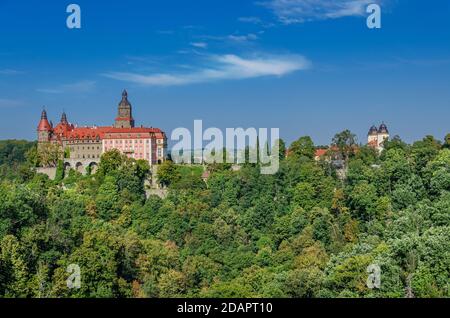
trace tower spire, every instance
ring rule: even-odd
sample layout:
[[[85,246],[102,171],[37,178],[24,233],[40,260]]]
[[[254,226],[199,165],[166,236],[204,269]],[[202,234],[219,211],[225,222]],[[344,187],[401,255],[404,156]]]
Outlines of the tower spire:
[[[118,115],[115,121],[115,125],[113,125],[117,128],[133,128],[134,126],[134,120],[132,114],[132,107],[129,101],[128,100],[128,94],[125,88],[122,93],[122,99],[120,103],[119,104],[118,111]]]
[[[50,131],[52,128],[48,120],[47,113],[44,107],[41,114],[41,118],[40,121],[38,125],[38,131]]]
[[[64,124],[68,124],[67,116],[64,110],[63,111],[61,118],[61,123]]]
[[[45,106],[43,106],[43,109],[41,115],[41,120],[47,120],[47,113],[45,109]]]

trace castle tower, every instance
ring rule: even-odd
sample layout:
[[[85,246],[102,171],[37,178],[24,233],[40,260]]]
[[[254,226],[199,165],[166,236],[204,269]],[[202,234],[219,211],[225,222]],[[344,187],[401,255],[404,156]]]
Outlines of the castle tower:
[[[378,147],[378,130],[376,126],[375,125],[371,127],[368,133],[368,145],[374,147]]]
[[[63,111],[61,118],[61,119],[60,123],[66,125],[70,124],[68,122],[66,113]]]
[[[49,142],[51,137],[52,127],[48,120],[46,112],[44,108],[41,114],[41,119],[38,126],[37,130],[38,134],[38,143],[40,143]]]
[[[388,140],[390,135],[389,136],[389,131],[385,123],[383,122],[380,126],[378,130],[378,149],[382,150],[384,148],[383,145],[384,141]]]
[[[122,99],[120,103],[119,104],[118,111],[118,115],[115,121],[114,127],[117,128],[134,128],[134,120],[132,116],[132,107],[129,101],[128,100],[128,95],[126,90],[124,90],[122,94]]]

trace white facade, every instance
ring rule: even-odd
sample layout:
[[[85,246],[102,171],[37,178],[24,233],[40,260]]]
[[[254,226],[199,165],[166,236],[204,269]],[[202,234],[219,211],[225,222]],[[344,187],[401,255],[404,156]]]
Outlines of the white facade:
[[[368,145],[375,148],[376,149],[380,152],[384,149],[384,142],[389,139],[390,135],[387,127],[383,122],[378,129],[376,126],[372,126],[369,131],[368,136]]]

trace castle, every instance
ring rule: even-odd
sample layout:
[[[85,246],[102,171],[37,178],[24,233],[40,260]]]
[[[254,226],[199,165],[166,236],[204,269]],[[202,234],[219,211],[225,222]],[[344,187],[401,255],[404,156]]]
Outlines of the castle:
[[[368,145],[372,147],[381,152],[384,148],[384,142],[389,139],[390,135],[389,136],[389,131],[385,123],[383,122],[378,129],[375,125],[371,127],[368,133]]]
[[[375,125],[370,128],[368,135],[367,145],[375,149],[380,153],[384,150],[384,142],[389,139],[390,136],[389,131],[385,123],[383,122],[378,129]],[[331,158],[329,152],[330,150],[334,151],[338,150],[336,146],[333,146],[325,148],[320,148],[316,149],[314,157],[317,162],[323,158]],[[359,147],[355,145],[355,150],[359,152]],[[335,162],[341,159],[337,160],[337,158],[332,158]],[[289,150],[287,150],[287,155],[289,155]]]
[[[132,113],[132,108],[131,104],[128,100],[128,94],[125,89],[122,94],[122,98],[118,106],[118,113],[113,126],[101,127],[94,126],[90,127],[78,127],[68,122],[67,115],[63,112],[60,122],[54,127],[51,121],[49,122],[45,108],[42,112],[41,117],[37,130],[38,138],[38,145],[49,143],[60,145],[66,153],[64,160],[65,169],[72,168],[83,173],[87,172],[88,167],[95,170],[102,154],[115,148],[132,159],[148,161],[150,165],[154,165],[162,163],[167,158],[167,139],[165,133],[157,128],[135,127],[135,123]]]

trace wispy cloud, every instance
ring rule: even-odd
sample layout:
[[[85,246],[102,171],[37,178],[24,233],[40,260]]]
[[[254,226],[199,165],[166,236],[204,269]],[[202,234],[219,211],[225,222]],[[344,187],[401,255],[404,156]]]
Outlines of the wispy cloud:
[[[252,33],[250,33],[246,35],[229,35],[227,38],[232,41],[237,42],[244,42],[253,41],[258,39],[258,36]]]
[[[23,101],[19,100],[8,99],[4,98],[0,98],[0,108],[21,107],[20,106],[26,105],[25,104]]]
[[[44,88],[39,88],[35,90],[40,93],[51,94],[60,94],[64,92],[60,89]]]
[[[259,39],[258,35],[257,35],[253,33],[243,34],[236,33],[227,35],[223,36],[209,35],[204,35],[200,36],[201,39],[215,41],[225,42],[237,44],[244,44],[249,42],[258,40]]]
[[[0,69],[0,75],[17,75],[25,73],[22,71],[12,69]]]
[[[277,17],[282,23],[286,24],[303,23],[308,21],[332,19],[353,16],[361,16],[365,14],[367,6],[372,3],[380,3],[382,0],[336,0],[332,1],[328,0],[269,0],[267,1],[259,2],[259,4],[272,10]]]
[[[262,23],[262,22],[261,18],[253,16],[248,16],[250,17],[242,17],[238,18],[238,21],[244,23],[249,23],[258,25]]]
[[[96,83],[95,81],[91,81],[85,80],[86,81],[81,81],[69,84],[58,85],[58,86],[51,88],[39,88],[35,90],[39,92],[41,93],[52,94],[73,93],[85,93],[91,91],[95,88]]]
[[[244,58],[232,54],[228,55],[216,55],[210,57],[206,66],[202,68],[198,68],[187,73],[166,73],[142,74],[126,72],[110,72],[102,75],[112,79],[140,84],[150,86],[176,86],[194,84],[223,80],[237,80],[273,76],[280,77],[291,73],[309,68],[311,64],[307,59],[299,55],[288,55],[268,56],[249,58]]]
[[[207,48],[208,46],[209,45],[205,42],[193,42],[189,44],[192,46],[198,48]]]
[[[238,18],[238,21],[242,23],[247,23],[252,24],[263,27],[264,28],[269,28],[274,26],[274,24],[272,23],[266,22],[261,19],[261,18],[253,16],[245,16],[247,17],[242,17]]]
[[[440,66],[449,65],[450,63],[450,58],[421,58],[417,59],[405,58],[398,58],[396,59],[399,63],[412,65],[417,66],[423,66],[427,67],[432,66]]]
[[[171,30],[157,30],[156,33],[162,35],[171,35],[175,34],[175,31]]]

